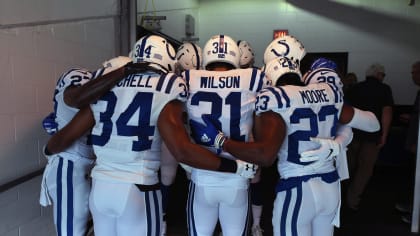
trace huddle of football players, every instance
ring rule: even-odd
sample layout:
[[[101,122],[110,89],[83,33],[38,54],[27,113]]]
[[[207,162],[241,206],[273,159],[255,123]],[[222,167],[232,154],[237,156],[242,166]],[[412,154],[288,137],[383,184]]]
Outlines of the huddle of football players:
[[[269,166],[276,163],[280,178],[276,190],[272,222],[274,235],[307,235],[318,236],[333,235],[334,225],[339,227],[340,192],[339,181],[347,177],[345,150],[352,137],[351,127],[370,132],[379,130],[379,123],[373,114],[343,104],[342,85],[334,61],[323,58],[314,61],[309,71],[302,77],[299,65],[306,53],[303,44],[293,36],[283,36],[272,41],[265,50],[263,69],[253,67],[255,57],[250,44],[245,41],[237,41],[225,34],[211,36],[202,49],[197,44],[188,42],[181,45],[176,51],[166,39],[155,35],[144,36],[137,41],[129,57],[118,57],[105,62],[101,68],[93,73],[83,69],[73,69],[59,77],[54,95],[54,112],[43,121],[44,128],[52,135],[43,150],[48,162],[44,172],[40,202],[43,206],[52,204],[57,235],[84,235],[91,214],[95,234],[100,236],[131,235],[166,235],[165,213],[170,195],[169,188],[174,181],[179,162],[184,168],[190,181],[186,207],[188,235],[212,236],[218,221],[224,236],[263,235],[260,223],[262,207],[259,166]]]

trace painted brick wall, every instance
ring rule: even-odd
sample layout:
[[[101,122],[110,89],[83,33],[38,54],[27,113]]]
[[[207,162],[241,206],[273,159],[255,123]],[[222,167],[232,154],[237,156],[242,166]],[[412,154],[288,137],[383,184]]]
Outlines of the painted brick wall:
[[[16,187],[8,190],[0,194],[0,219],[0,235],[5,236],[49,236],[55,235],[55,231],[53,221],[53,214],[52,207],[41,207],[38,203],[41,179],[41,175]]]
[[[99,67],[103,61],[115,56],[116,38],[115,16],[117,16],[116,1],[74,1],[75,6],[69,7],[68,1],[45,1],[22,4],[18,1],[3,1],[0,5],[0,68],[1,73],[0,82],[0,127],[2,131],[0,135],[0,185],[41,168],[45,165],[45,160],[40,154],[40,150],[48,137],[42,130],[41,121],[53,109],[52,104],[53,91],[56,81],[61,74],[72,67],[82,67],[93,70]],[[49,7],[39,7],[38,4],[44,4]],[[92,15],[88,15],[89,11],[90,8]],[[33,5],[33,9],[27,5]],[[61,18],[59,12],[63,15]],[[95,9],[99,5],[99,9]]]
[[[0,143],[0,185],[32,172],[43,168],[46,162],[40,151],[48,137],[44,132],[41,125],[41,121],[52,109],[52,99],[56,81],[61,74],[72,67],[83,67],[89,69],[97,69],[103,61],[116,55],[117,30],[116,23],[119,12],[117,0],[92,0],[88,1],[78,0],[72,1],[58,0],[23,1],[3,0],[0,3],[0,104]],[[55,230],[53,225],[52,208],[43,208],[38,204],[41,175],[14,188],[0,193],[0,236],[44,236],[55,235]]]

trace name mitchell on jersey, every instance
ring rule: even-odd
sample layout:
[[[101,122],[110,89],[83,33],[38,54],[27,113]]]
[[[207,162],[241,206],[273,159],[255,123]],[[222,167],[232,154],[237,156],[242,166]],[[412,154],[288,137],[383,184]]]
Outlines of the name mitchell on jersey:
[[[150,79],[153,77],[150,75],[143,75],[137,74],[134,74],[130,75],[125,78],[116,85],[118,87],[137,87],[152,88],[152,86],[150,83]]]

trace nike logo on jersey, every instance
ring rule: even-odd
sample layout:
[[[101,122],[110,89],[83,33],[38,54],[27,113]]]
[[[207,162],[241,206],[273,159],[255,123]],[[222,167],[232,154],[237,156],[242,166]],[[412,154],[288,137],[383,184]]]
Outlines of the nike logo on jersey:
[[[327,157],[329,158],[333,152],[333,149],[329,149],[330,152]]]
[[[320,74],[322,75],[324,75],[330,72],[328,71],[321,71]]]

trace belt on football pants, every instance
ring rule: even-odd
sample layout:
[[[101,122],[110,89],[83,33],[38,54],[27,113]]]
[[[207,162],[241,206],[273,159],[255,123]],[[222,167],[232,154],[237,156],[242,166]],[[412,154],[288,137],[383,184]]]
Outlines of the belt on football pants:
[[[303,182],[305,182],[313,178],[320,177],[324,182],[328,183],[332,183],[338,180],[339,176],[336,169],[333,171],[328,173],[316,174],[301,176],[295,177],[291,177],[287,179],[280,179],[278,183],[276,185],[276,192],[278,192],[294,188],[298,186]]]

